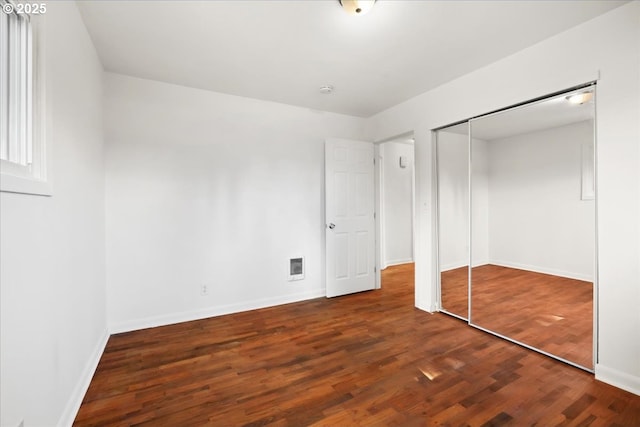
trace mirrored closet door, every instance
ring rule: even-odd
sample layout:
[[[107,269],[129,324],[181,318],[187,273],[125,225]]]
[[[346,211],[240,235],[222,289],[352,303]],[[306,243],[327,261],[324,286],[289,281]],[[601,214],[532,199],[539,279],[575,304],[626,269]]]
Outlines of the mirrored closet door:
[[[469,324],[588,370],[594,370],[593,347],[595,259],[594,87],[589,86],[521,106],[470,120],[468,133],[470,192],[468,227],[471,247],[467,264],[472,266],[469,272]],[[451,208],[441,202],[450,198],[442,181],[440,163],[443,152],[440,131],[437,144],[441,283],[441,298],[443,309],[448,311],[446,270],[443,258],[452,242],[443,241],[452,234],[446,227]]]
[[[469,253],[469,124],[466,122],[461,124],[442,129],[436,134],[438,201],[438,250],[441,310],[464,320],[468,320]]]

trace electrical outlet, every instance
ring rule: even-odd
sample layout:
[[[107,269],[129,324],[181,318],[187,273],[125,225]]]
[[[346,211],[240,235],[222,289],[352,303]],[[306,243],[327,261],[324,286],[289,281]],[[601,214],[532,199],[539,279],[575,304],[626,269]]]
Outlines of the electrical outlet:
[[[209,286],[207,284],[203,284],[200,289],[201,296],[205,296],[209,294]]]

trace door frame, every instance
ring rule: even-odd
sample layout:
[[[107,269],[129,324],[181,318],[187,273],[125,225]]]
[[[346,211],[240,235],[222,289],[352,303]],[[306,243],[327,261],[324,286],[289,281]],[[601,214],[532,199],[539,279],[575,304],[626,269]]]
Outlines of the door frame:
[[[414,159],[414,164],[412,170],[412,198],[411,202],[412,242],[412,257],[415,263],[416,247],[416,233],[415,226],[416,222],[415,201],[415,186],[416,182],[415,159],[415,134],[414,130],[410,130],[391,137],[380,140],[374,142],[374,155],[376,161],[374,171],[375,181],[374,192],[376,212],[375,216],[376,238],[376,289],[382,288],[381,279],[381,270],[387,266],[383,265],[384,257],[384,239],[385,233],[384,220],[385,216],[383,200],[384,192],[384,158],[380,151],[380,146],[385,143],[409,139],[414,139],[413,147]]]
[[[593,231],[595,241],[593,259],[593,295],[592,352],[593,368],[589,368],[529,345],[474,324],[471,315],[471,274],[469,274],[468,285],[468,315],[467,324],[470,326],[519,345],[590,373],[594,374],[599,361],[599,227],[598,212],[599,208],[598,185],[599,180],[598,167],[598,137],[597,133],[598,115],[598,86],[597,79],[505,107],[444,125],[430,130],[434,156],[433,161],[434,166],[431,176],[431,181],[436,187],[436,194],[433,200],[436,205],[436,213],[431,225],[436,229],[434,234],[436,245],[435,251],[436,257],[436,267],[433,271],[432,279],[436,286],[435,293],[436,300],[435,302],[436,310],[455,317],[459,317],[441,308],[441,285],[439,263],[439,215],[438,174],[437,135],[438,131],[467,122],[469,126],[468,144],[471,148],[472,138],[471,124],[474,120],[507,111],[526,107],[556,96],[562,95],[587,88],[591,88],[595,96],[595,103],[593,109],[593,146],[594,216]],[[471,169],[471,150],[469,150],[469,227],[469,268],[472,269],[472,241],[471,190],[472,186]]]

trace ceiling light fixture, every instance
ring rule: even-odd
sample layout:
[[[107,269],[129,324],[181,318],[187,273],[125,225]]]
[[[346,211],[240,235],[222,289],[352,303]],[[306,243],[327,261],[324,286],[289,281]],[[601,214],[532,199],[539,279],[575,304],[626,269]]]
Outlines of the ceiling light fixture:
[[[346,12],[352,15],[364,15],[370,11],[373,7],[376,0],[338,0]]]
[[[323,85],[325,86],[321,86],[319,90],[321,94],[331,94],[333,91],[333,86],[329,85]]]
[[[578,105],[583,104],[591,100],[593,93],[591,92],[581,92],[583,93],[579,93],[571,95],[566,97],[566,100],[572,104]]]

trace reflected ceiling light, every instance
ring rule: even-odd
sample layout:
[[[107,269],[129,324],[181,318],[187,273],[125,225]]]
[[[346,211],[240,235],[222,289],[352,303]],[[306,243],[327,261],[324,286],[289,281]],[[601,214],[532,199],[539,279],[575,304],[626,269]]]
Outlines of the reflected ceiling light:
[[[567,101],[571,103],[572,104],[577,104],[575,105],[583,104],[591,100],[593,96],[593,92],[581,92],[583,93],[579,93],[572,95],[566,97]]]
[[[325,86],[321,86],[319,90],[321,94],[331,94],[333,91],[333,86],[329,85],[323,85]]]
[[[364,15],[372,9],[374,4],[376,0],[338,0],[346,12],[352,15]]]

